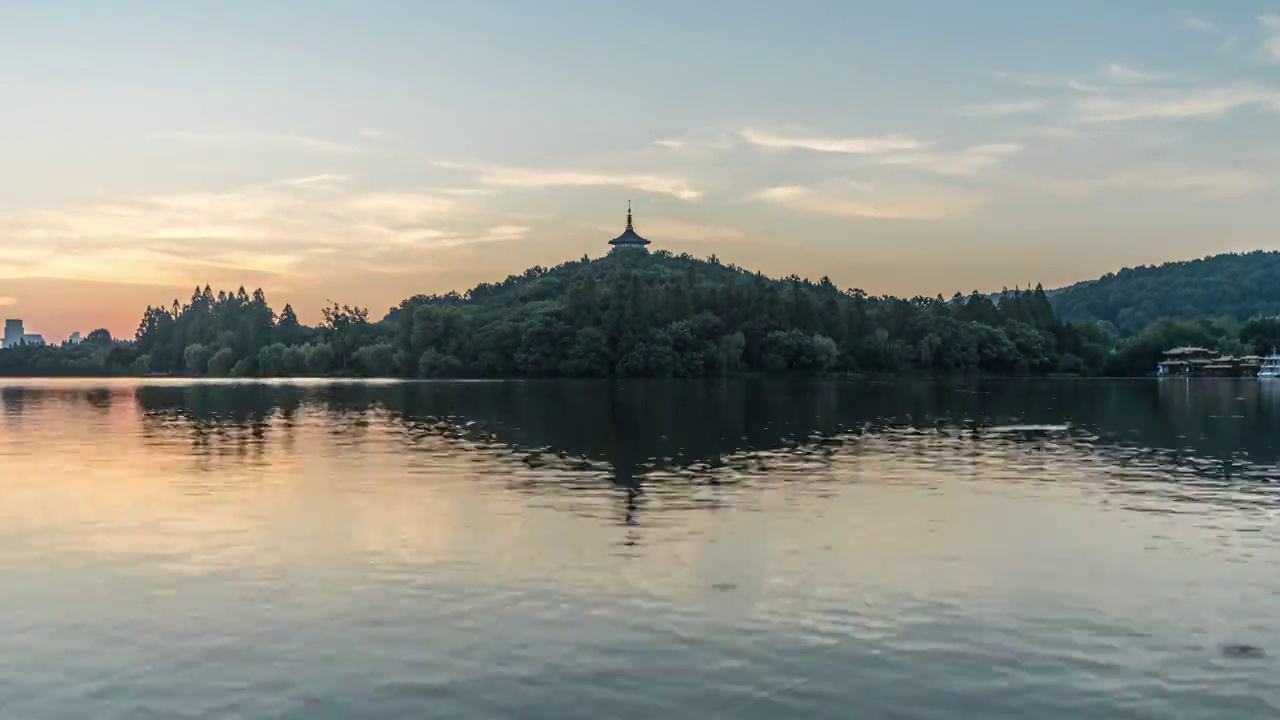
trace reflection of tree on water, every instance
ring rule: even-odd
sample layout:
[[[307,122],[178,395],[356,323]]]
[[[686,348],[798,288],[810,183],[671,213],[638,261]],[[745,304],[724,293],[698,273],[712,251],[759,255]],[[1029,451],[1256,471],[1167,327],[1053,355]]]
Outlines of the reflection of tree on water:
[[[5,387],[0,392],[0,403],[3,403],[4,414],[7,419],[18,420],[31,406],[37,406],[50,394],[45,390],[36,390],[19,387]]]
[[[142,434],[146,440],[165,442],[182,433],[188,438],[192,452],[199,458],[227,454],[258,459],[263,456],[274,416],[280,418],[284,431],[269,440],[281,442],[288,448],[292,443],[291,424],[303,402],[304,394],[288,386],[194,384],[174,386],[147,386],[136,388],[135,399],[141,412]]]
[[[1216,470],[1224,480],[1236,477],[1273,477],[1275,466],[1280,459],[1280,447],[1277,443],[1280,430],[1280,391],[1270,382],[1247,378],[1212,380],[1176,380],[1160,382],[1155,420],[1159,427],[1162,442],[1157,444],[1145,438],[1128,444],[1140,444],[1164,451],[1178,461],[1212,459],[1216,464]]]
[[[735,381],[715,383],[514,383],[495,394],[480,386],[409,386],[407,399],[410,408],[435,414],[453,413],[482,422],[505,442],[525,447],[550,447],[611,463],[619,481],[647,474],[656,467],[688,467],[703,462],[715,467],[729,455],[807,445],[824,436],[890,427],[979,429],[1005,425],[1070,425],[1072,435],[1107,453],[1156,452],[1168,457],[1213,461],[1203,471],[1230,477],[1242,463],[1269,469],[1280,461],[1280,387],[1249,379],[1213,381],[1048,381],[1007,381],[960,385],[937,383],[844,383],[820,381]]]
[[[398,417],[411,423],[441,416],[460,416],[476,422],[488,433],[543,468],[595,471],[603,464],[621,497],[621,522],[638,524],[657,470],[722,465],[724,456],[748,447],[781,447],[789,437],[804,436],[820,425],[829,425],[835,398],[831,393],[796,393],[785,383],[751,386],[736,382],[708,382],[573,381],[505,383],[498,385],[458,383],[405,385],[391,408]]]
[[[0,388],[0,406],[6,419],[13,422],[21,421],[22,416],[29,411],[38,409],[50,402],[59,402],[73,404],[101,412],[107,412],[111,410],[114,394],[111,388],[103,387],[46,387],[17,385]]]
[[[386,412],[408,425],[444,421],[460,426],[473,421],[495,442],[529,450],[541,448],[610,464],[621,483],[660,467],[718,466],[728,454],[804,445],[810,438],[888,426],[977,428],[1013,424],[1070,424],[1080,432],[1095,435],[1094,445],[1155,449],[1220,460],[1243,457],[1255,464],[1275,464],[1280,458],[1280,383],[1240,380],[999,382],[953,385],[938,383],[845,383],[821,381],[627,382],[590,381],[479,383],[206,384],[75,388],[5,387],[0,394],[6,415],[17,416],[46,402],[70,402],[98,409],[108,409],[118,396],[133,394],[149,432],[247,430],[264,440],[273,428],[289,428],[301,412],[320,411],[338,432],[357,431],[373,411]]]
[[[1246,380],[1196,381],[1012,381],[959,384],[931,383],[849,383],[819,380],[736,380],[715,382],[598,381],[282,384],[268,383],[165,385],[52,395],[46,390],[8,388],[0,395],[7,413],[53,399],[102,407],[123,392],[135,394],[145,436],[159,442],[185,437],[196,455],[257,457],[268,442],[290,447],[300,416],[315,414],[337,445],[360,446],[371,422],[390,417],[410,447],[433,435],[464,452],[489,447],[495,460],[512,463],[514,482],[532,492],[574,492],[575,485],[608,478],[618,490],[620,520],[638,524],[657,491],[665,502],[677,502],[690,485],[730,482],[745,474],[768,474],[772,467],[795,460],[817,473],[844,443],[856,442],[857,434],[889,428],[913,428],[991,442],[1045,442],[1043,434],[1032,431],[990,433],[994,425],[1070,425],[1067,440],[1118,465],[1191,473],[1198,477],[1229,480],[1270,476],[1280,456],[1280,385]]]

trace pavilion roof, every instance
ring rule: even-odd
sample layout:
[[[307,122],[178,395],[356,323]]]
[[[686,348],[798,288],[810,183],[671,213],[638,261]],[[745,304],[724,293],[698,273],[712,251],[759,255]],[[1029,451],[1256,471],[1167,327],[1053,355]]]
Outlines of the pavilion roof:
[[[610,245],[637,245],[642,246],[650,244],[650,241],[638,235],[635,231],[633,225],[630,204],[628,202],[628,209],[626,227],[622,234],[612,240],[608,241]]]

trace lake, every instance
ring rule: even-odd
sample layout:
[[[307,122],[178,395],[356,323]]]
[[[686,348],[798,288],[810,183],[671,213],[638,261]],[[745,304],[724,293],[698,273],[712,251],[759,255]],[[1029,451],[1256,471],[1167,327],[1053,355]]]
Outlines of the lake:
[[[1031,718],[1268,718],[1280,715],[1280,385],[1242,381],[1016,381],[963,384],[801,381],[348,383],[7,380],[0,388],[0,717],[25,720],[105,718]]]

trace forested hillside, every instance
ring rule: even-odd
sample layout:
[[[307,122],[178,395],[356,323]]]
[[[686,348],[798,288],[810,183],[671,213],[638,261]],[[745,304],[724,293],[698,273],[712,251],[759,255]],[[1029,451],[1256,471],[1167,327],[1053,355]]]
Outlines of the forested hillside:
[[[1051,301],[1060,317],[1066,320],[1097,320],[1109,322],[1123,335],[1134,335],[1160,319],[1228,318],[1241,322],[1260,316],[1280,315],[1280,251],[1256,251],[1242,254],[1223,254],[1195,260],[1129,268],[1106,275],[1094,282],[1074,285],[1051,295]]]
[[[287,305],[277,316],[261,291],[214,294],[210,288],[197,289],[188,302],[148,308],[132,343],[74,348],[21,348],[0,353],[0,373],[86,373],[98,363],[102,372],[175,372],[217,376],[332,375],[451,377],[696,377],[748,372],[954,373],[1042,374],[1052,372],[1097,373],[1104,368],[1112,340],[1093,323],[1061,324],[1042,289],[1008,292],[995,303],[983,295],[902,299],[839,289],[826,278],[813,282],[796,277],[773,279],[722,262],[666,253],[615,252],[603,258],[572,261],[550,269],[535,267],[497,284],[481,284],[466,293],[411,297],[374,322],[363,308],[332,304],[318,328],[303,327]]]

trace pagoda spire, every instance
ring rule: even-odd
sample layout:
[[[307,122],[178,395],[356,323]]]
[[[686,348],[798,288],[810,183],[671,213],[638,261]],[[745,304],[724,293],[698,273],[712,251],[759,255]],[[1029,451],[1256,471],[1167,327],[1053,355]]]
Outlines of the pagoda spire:
[[[633,218],[631,204],[629,199],[627,210],[627,218],[626,226],[622,234],[608,243],[616,248],[621,247],[637,248],[643,250],[645,246],[649,244],[649,241],[638,235],[635,231],[633,225]]]

